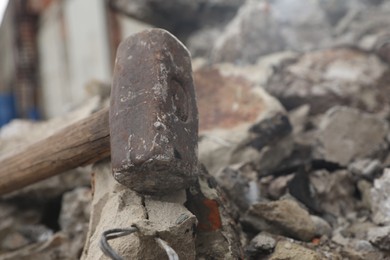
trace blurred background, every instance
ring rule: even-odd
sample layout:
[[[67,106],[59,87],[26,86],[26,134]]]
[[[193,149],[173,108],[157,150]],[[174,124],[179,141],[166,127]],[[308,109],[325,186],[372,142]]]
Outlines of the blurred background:
[[[0,127],[14,118],[45,119],[62,115],[83,102],[87,96],[86,85],[90,81],[110,84],[116,48],[121,40],[131,34],[149,27],[160,27],[169,30],[187,45],[192,54],[193,58],[204,57],[207,63],[231,62],[239,66],[256,63],[259,58],[268,54],[288,50],[301,52],[339,45],[352,45],[370,50],[384,44],[388,38],[387,29],[390,23],[388,1],[376,0],[347,0],[343,1],[331,0],[247,0],[174,0],[168,1],[155,0],[0,0],[1,5],[6,7],[0,28]]]

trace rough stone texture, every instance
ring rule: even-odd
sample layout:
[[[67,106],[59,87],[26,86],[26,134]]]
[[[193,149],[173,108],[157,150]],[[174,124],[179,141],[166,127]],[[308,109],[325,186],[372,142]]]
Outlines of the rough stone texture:
[[[279,99],[282,104],[289,110],[305,104],[310,104],[310,113],[315,114],[321,113],[336,105],[346,105],[364,110],[370,112],[380,112],[386,111],[389,103],[389,80],[387,76],[389,68],[375,55],[350,47],[341,47],[337,48],[332,48],[319,51],[309,52],[303,55],[295,62],[282,64],[271,77],[266,87],[267,91]]]
[[[332,228],[329,223],[322,218],[314,215],[312,215],[310,216],[313,222],[316,227],[316,235],[320,237],[323,236],[330,236],[332,232]]]
[[[339,44],[348,44],[357,46],[365,50],[372,51],[376,51],[379,55],[381,52],[381,48],[388,37],[388,31],[384,28],[390,26],[390,22],[387,18],[390,13],[390,6],[384,2],[384,4],[376,6],[367,6],[361,5],[350,8],[344,17],[339,22],[334,29],[335,42]],[[366,1],[366,4],[371,3],[375,1]],[[361,1],[355,1],[355,2],[363,2]],[[354,2],[349,0],[350,3]]]
[[[203,28],[191,34],[191,36],[187,39],[186,44],[193,58],[194,57],[208,57],[213,54],[212,53],[212,47],[220,35],[222,30],[224,29],[219,26],[215,27],[209,27]]]
[[[307,51],[313,49],[317,49],[325,46],[330,43],[331,29],[324,12],[321,8],[318,1],[303,2],[299,0],[275,0],[270,2],[270,12],[272,16],[282,28],[281,32],[286,44],[286,48],[298,51]]]
[[[129,259],[157,259],[166,257],[166,253],[157,244],[153,237],[157,235],[171,246],[177,253],[180,259],[195,259],[195,238],[192,231],[197,222],[195,216],[183,206],[186,199],[185,193],[176,194],[162,198],[144,197],[118,183],[112,178],[111,171],[111,165],[107,161],[96,165],[94,169],[95,173],[94,192],[88,238],[84,248],[82,259],[103,259],[103,254],[98,245],[102,232],[109,229],[116,228],[128,228],[135,224],[140,227],[141,233],[134,234],[120,238],[115,239],[110,241],[110,245],[122,256]],[[177,219],[182,219],[178,225]],[[115,217],[112,216],[115,211]]]
[[[58,232],[46,241],[36,243],[26,246],[19,250],[3,254],[0,255],[0,260],[12,260],[16,259],[21,260],[40,259],[44,260],[61,259],[75,259],[79,257],[79,256],[72,255],[72,251],[69,247],[71,244],[68,237],[60,232]]]
[[[292,146],[292,140],[289,135],[291,127],[283,109],[277,101],[265,92],[255,83],[244,76],[228,74],[224,76],[222,67],[214,66],[195,71],[194,76],[198,100],[200,128],[199,159],[213,175],[230,164],[252,162],[256,164],[257,170],[265,172],[277,164],[291,152]]]
[[[88,230],[88,224],[90,217],[90,206],[92,198],[91,195],[91,188],[80,187],[68,192],[63,195],[62,204],[61,210],[59,218],[59,223],[62,231],[66,234],[71,238],[69,247],[69,251],[76,257],[80,257],[80,253],[82,252],[86,238]]]
[[[189,187],[195,180],[197,161],[198,124],[197,107],[195,96],[190,55],[185,46],[167,31],[160,29],[149,29],[133,35],[122,41],[118,48],[114,70],[110,108],[110,130],[111,156],[114,178],[122,184],[138,192],[145,194],[161,194]],[[132,113],[135,107],[137,113]]]
[[[329,41],[331,30],[324,13],[316,1],[304,2],[297,0],[277,0],[273,1],[248,1],[242,6],[234,19],[226,26],[225,30],[216,43],[213,52],[213,61],[218,62],[230,62],[242,64],[254,63],[260,56],[286,49],[300,51],[316,48],[323,46]]]
[[[249,165],[237,164],[239,165],[232,165],[223,169],[216,174],[216,179],[221,188],[225,191],[231,201],[241,210],[246,210],[254,203],[260,200],[260,188],[257,179],[257,172],[252,169]]]
[[[273,251],[276,245],[276,240],[269,235],[265,233],[260,233],[253,238],[248,245],[246,249],[246,255],[254,259],[260,255],[269,254]]]
[[[389,144],[386,141],[386,137],[389,130],[389,126],[387,122],[379,118],[369,114],[361,112],[355,109],[344,107],[335,107],[327,112],[321,122],[319,127],[318,144],[315,148],[315,157],[323,160],[345,166],[353,160],[375,156],[380,158],[387,149]]]
[[[226,26],[225,30],[216,43],[213,52],[212,60],[215,62],[231,62],[241,64],[255,63],[259,56],[283,50],[285,46],[284,40],[280,32],[280,28],[277,22],[273,20],[270,14],[268,5],[262,2],[256,1],[247,1],[240,9],[235,18]]]
[[[274,199],[278,199],[284,195],[285,195],[288,189],[288,183],[295,177],[293,176],[295,175],[291,174],[289,175],[278,177],[272,180],[267,187],[270,198]]]
[[[354,197],[356,190],[355,185],[348,172],[343,170],[338,171],[330,173],[324,170],[320,170],[312,173],[309,178],[312,186],[314,189],[320,208],[326,212],[338,216],[347,214],[355,210],[357,201]]]
[[[269,225],[273,226],[277,229],[280,229],[283,234],[290,237],[305,241],[309,241],[316,236],[316,226],[312,219],[307,211],[299,206],[299,204],[292,200],[284,199],[286,200],[282,200],[271,202],[262,202],[254,204],[250,209],[248,213],[251,216],[267,222]]]
[[[373,220],[375,224],[382,225],[386,225],[390,224],[390,169],[385,169],[383,175],[379,178],[374,181],[374,185],[371,191],[371,209],[373,213]]]
[[[348,166],[348,170],[355,175],[361,178],[372,179],[375,177],[375,174],[382,170],[381,167],[381,163],[378,159],[373,160],[367,159],[360,159],[362,160],[357,160],[352,163]]]
[[[295,243],[288,241],[281,241],[276,244],[275,252],[271,255],[269,259],[272,260],[317,260],[324,259],[322,255],[313,250],[304,247]]]
[[[370,228],[368,231],[368,240],[375,246],[383,250],[385,250],[389,251],[390,249],[390,226],[386,226],[384,227],[378,227]]]

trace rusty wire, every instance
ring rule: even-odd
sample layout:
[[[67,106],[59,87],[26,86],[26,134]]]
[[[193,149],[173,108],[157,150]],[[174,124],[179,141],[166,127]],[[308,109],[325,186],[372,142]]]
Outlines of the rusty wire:
[[[109,245],[108,240],[114,239],[117,238],[124,236],[129,235],[138,231],[139,231],[137,227],[133,226],[135,227],[127,228],[120,228],[110,229],[103,232],[100,239],[99,246],[103,253],[107,256],[114,260],[123,260],[123,258]],[[164,249],[167,255],[169,260],[179,260],[179,258],[177,254],[174,250],[174,249],[169,246],[168,243],[160,238],[156,237],[155,239],[159,246],[163,249]]]

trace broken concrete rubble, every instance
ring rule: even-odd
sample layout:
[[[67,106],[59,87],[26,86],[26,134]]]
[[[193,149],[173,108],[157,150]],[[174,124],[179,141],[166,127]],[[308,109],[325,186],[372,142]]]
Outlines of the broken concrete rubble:
[[[389,251],[390,249],[390,226],[385,226],[383,227],[374,227],[369,229],[368,232],[368,238],[371,243],[382,250],[386,250]]]
[[[90,214],[91,208],[90,209],[91,199],[91,188],[81,187],[71,191],[67,192],[63,195],[62,204],[61,210],[59,218],[59,223],[62,231],[66,234],[71,238],[73,238],[69,246],[69,251],[71,251],[74,256],[78,255],[82,252],[86,238],[88,230],[88,223],[90,218]]]
[[[200,130],[199,159],[213,175],[222,170],[226,165],[242,162],[254,163],[258,171],[266,172],[290,154],[292,147],[292,140],[290,136],[291,126],[281,105],[254,83],[246,78],[238,75],[224,75],[220,67],[214,67],[207,69],[201,69],[195,72],[194,76],[197,92],[200,117]]]
[[[373,213],[373,220],[375,224],[382,225],[386,225],[390,224],[390,169],[385,169],[382,176],[374,181],[374,185],[371,190],[371,209]]]
[[[293,242],[287,241],[281,241],[276,244],[275,252],[271,255],[269,259],[272,260],[282,260],[286,259],[293,260],[318,260],[323,259],[323,256],[315,251],[304,247],[297,244]]]
[[[355,109],[344,107],[335,107],[328,111],[323,118],[319,127],[319,132],[317,141],[318,143],[314,152],[315,158],[334,163],[343,166],[347,165],[354,160],[372,157],[381,158],[387,153],[388,145],[386,138],[389,128],[389,124],[384,120],[369,114],[361,112]]]
[[[284,40],[280,32],[280,26],[269,14],[268,6],[265,2],[251,1],[247,1],[246,4],[241,7],[236,16],[226,27],[224,33],[217,39],[213,52],[213,62],[230,62],[239,64],[254,63],[257,59],[260,56],[274,52],[280,51],[284,49]]]
[[[330,173],[324,170],[319,170],[321,171],[316,171],[311,174],[310,179],[311,183],[316,195],[320,208],[329,214],[333,214],[338,216],[342,216],[354,211],[356,206],[357,201],[353,196],[356,192],[354,184],[350,177],[349,178],[350,174],[346,171],[343,170]]]
[[[260,233],[253,238],[246,249],[246,254],[250,257],[254,259],[258,258],[258,257],[272,253],[276,245],[276,240],[271,236],[268,234],[264,233]]]
[[[310,110],[312,114],[322,113],[336,105],[344,105],[358,108],[370,112],[379,112],[385,110],[389,103],[387,97],[383,96],[383,91],[388,91],[388,84],[381,82],[383,77],[388,73],[389,67],[374,54],[368,53],[355,48],[340,47],[311,52],[302,55],[296,62],[280,66],[276,72],[271,77],[266,87],[268,92],[278,98],[283,105],[289,110],[305,104],[309,104],[311,108]]]
[[[252,205],[248,212],[249,217],[255,221],[264,221],[266,226],[269,226],[268,232],[275,232],[275,230],[279,230],[281,234],[304,241],[309,241],[316,236],[316,228],[315,224],[307,211],[299,206],[295,201],[286,199],[272,202],[260,202]],[[263,227],[259,230],[264,230]]]

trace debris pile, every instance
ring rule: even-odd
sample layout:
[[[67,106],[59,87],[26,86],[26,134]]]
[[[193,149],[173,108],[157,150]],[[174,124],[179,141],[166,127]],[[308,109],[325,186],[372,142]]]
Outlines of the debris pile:
[[[226,208],[226,227],[233,226],[239,234],[243,257],[247,259],[362,259],[390,259],[390,37],[386,29],[389,25],[390,5],[385,1],[370,1],[358,0],[340,1],[322,0],[306,2],[281,0],[267,1],[228,1],[208,0],[191,2],[176,0],[169,4],[164,1],[132,1],[134,5],[126,5],[126,1],[112,1],[114,7],[123,9],[125,13],[156,26],[161,26],[162,18],[152,13],[159,11],[170,16],[163,26],[178,33],[193,54],[193,75],[197,96],[199,115],[199,159],[212,177],[203,172],[204,179],[199,182],[199,190],[208,185],[213,192],[218,189],[221,195],[218,202]],[[169,244],[187,259],[208,258],[210,251],[217,252],[220,259],[235,258],[223,254],[225,244],[218,243],[226,230],[219,234],[201,233],[195,239],[190,232],[183,235],[182,230],[190,230],[201,221],[195,217],[194,205],[188,205],[185,199],[196,194],[196,190],[179,193],[163,202],[170,206],[172,201],[181,205],[168,212],[158,212],[158,207],[152,199],[142,200],[137,193],[118,187],[118,194],[101,194],[91,188],[90,175],[94,173],[95,187],[101,185],[120,185],[109,178],[109,162],[103,162],[91,167],[79,168],[4,196],[0,200],[0,259],[76,259],[82,257],[97,258],[102,255],[97,246],[99,227],[95,225],[104,214],[107,220],[114,210],[121,209],[115,220],[120,221],[130,215],[143,220],[146,208],[151,219],[160,214],[166,214],[167,221],[156,228],[163,238],[165,229],[180,234],[181,238],[164,237]],[[0,130],[0,153],[5,154],[17,147],[45,137],[57,129],[87,116],[107,104],[106,97],[95,96],[81,108],[64,117],[38,123],[15,121]],[[133,250],[137,257],[146,259],[153,249],[148,238],[143,246],[129,236],[129,247],[120,250]],[[123,205],[119,199],[115,205],[103,204],[108,196],[131,197],[139,203],[134,205]],[[105,210],[94,212],[100,203],[106,206]],[[163,251],[156,250],[155,254],[163,257]],[[224,12],[220,19],[216,19],[217,14]]]

